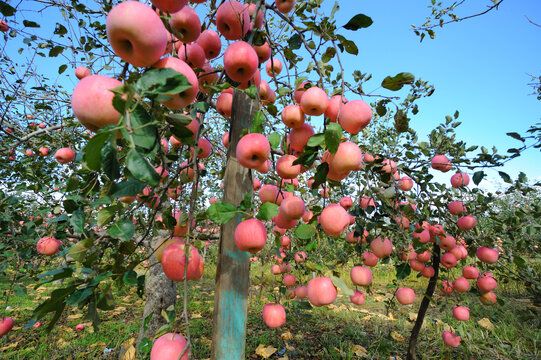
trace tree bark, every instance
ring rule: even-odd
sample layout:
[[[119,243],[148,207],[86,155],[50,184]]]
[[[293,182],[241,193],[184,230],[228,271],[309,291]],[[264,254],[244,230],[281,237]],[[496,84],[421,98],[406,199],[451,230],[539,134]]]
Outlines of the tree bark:
[[[419,333],[423,324],[424,319],[431,299],[435,290],[438,278],[440,261],[440,249],[438,245],[434,243],[433,250],[433,265],[435,272],[434,276],[430,279],[424,296],[421,303],[420,307],[418,311],[417,318],[413,328],[410,336],[408,349],[407,356],[407,360],[416,360],[416,347]]]
[[[166,277],[164,273],[161,265],[153,254],[149,260],[150,268],[147,277],[145,287],[145,294],[146,298],[144,311],[136,348],[138,348],[141,341],[145,337],[151,340],[155,336],[158,329],[167,323],[161,314],[162,310],[165,310],[172,305],[174,306],[176,302],[177,288],[177,284]],[[169,236],[169,232],[165,231],[159,231],[160,236],[150,240],[153,246],[156,242]],[[147,330],[143,329],[145,320],[152,312],[152,316],[147,325]]]
[[[212,359],[219,359],[238,360],[245,359],[245,346],[248,296],[249,284],[249,253],[241,251],[236,247],[234,240],[234,232],[241,219],[239,214],[229,222],[221,227],[215,290],[215,307],[213,319],[213,326]],[[236,147],[242,130],[250,127],[254,116],[259,106],[259,102],[250,98],[243,92],[235,91],[233,99],[228,160],[224,178],[224,200],[238,206],[247,192],[251,193],[253,189],[253,182],[251,171],[241,166],[238,162],[236,156]]]

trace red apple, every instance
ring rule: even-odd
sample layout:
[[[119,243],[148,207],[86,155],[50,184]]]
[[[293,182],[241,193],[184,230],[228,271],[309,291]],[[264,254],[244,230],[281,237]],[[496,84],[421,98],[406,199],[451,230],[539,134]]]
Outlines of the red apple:
[[[295,0],[275,0],[276,8],[282,13],[286,14],[290,12],[293,8],[295,4]]]
[[[484,276],[486,277],[482,277],[477,280],[477,285],[479,289],[482,293],[488,292],[493,290],[497,287],[497,283],[495,279],[494,278],[489,276]]]
[[[258,61],[260,65],[269,59],[271,55],[271,49],[267,42],[263,43],[265,44],[259,46],[253,45],[252,45],[258,57]]]
[[[360,286],[369,286],[372,282],[372,273],[370,269],[366,267],[359,266],[355,266],[351,269],[350,274],[350,276],[353,283],[354,284]]]
[[[249,13],[242,3],[233,0],[231,1],[226,1],[220,5],[216,13],[216,25],[220,33],[228,40],[239,40],[249,31],[251,22],[250,21]]]
[[[467,279],[476,279],[479,277],[479,273],[478,269],[472,266],[467,266],[462,269],[462,271],[463,277]]]
[[[355,290],[353,295],[350,296],[350,301],[355,304],[358,305],[362,305],[365,301],[365,296],[363,292]]]
[[[362,256],[362,260],[364,265],[371,267],[372,267],[376,266],[379,260],[379,259],[377,256],[370,252],[364,252]]]
[[[178,39],[185,44],[190,43],[195,41],[199,38],[201,31],[201,25],[199,17],[196,12],[192,8],[188,6],[184,6],[179,11],[171,13],[170,14],[169,24],[181,34],[182,34],[182,38]]]
[[[413,186],[413,182],[412,179],[406,176],[403,176],[398,182],[398,188],[403,191],[407,191],[411,190]]]
[[[219,35],[215,31],[207,29],[202,32],[196,42],[204,51],[206,59],[213,59],[219,56],[221,51],[221,41]]]
[[[267,235],[267,231],[264,224],[260,221],[256,219],[248,219],[243,221],[236,227],[234,236],[237,247],[242,251],[247,251],[251,253],[256,253],[265,247]]]
[[[306,298],[308,293],[308,291],[306,287],[304,286],[300,286],[295,289],[295,293],[296,295],[299,299]]]
[[[312,87],[306,90],[301,99],[300,105],[302,110],[306,115],[317,116],[322,115],[325,111],[329,103],[329,99],[327,95],[323,89],[316,87]]]
[[[291,287],[295,285],[296,279],[294,275],[288,274],[286,275],[284,275],[283,281],[285,286],[287,287]]]
[[[116,124],[119,118],[119,114],[112,104],[113,94],[110,90],[123,84],[118,80],[101,75],[91,75],[80,80],[76,86],[72,94],[71,103],[74,114],[78,119],[81,124],[90,130],[96,132],[101,128],[107,125]]]
[[[184,275],[186,263],[185,248],[186,245],[180,240],[168,245],[163,252],[161,261],[164,273],[170,279],[174,281],[184,281]],[[187,262],[187,280],[197,280],[201,277],[200,270],[201,263],[203,260],[194,246],[190,246],[190,255]]]
[[[280,205],[280,211],[286,219],[296,220],[300,219],[304,213],[305,209],[305,205],[303,200],[296,196],[291,196],[283,199]]]
[[[466,211],[466,209],[462,201],[454,201],[448,204],[448,208],[449,212],[453,215],[461,215],[465,213]]]
[[[281,326],[285,324],[286,320],[286,314],[285,310],[282,305],[274,303],[268,303],[263,307],[262,316],[265,323],[268,327],[272,328],[276,328]]]
[[[181,45],[178,49],[178,57],[187,64],[193,69],[202,68],[205,64],[206,60],[205,55],[203,48],[196,43],[189,43]],[[199,78],[198,83],[199,83]]]
[[[455,267],[457,262],[457,259],[455,255],[449,252],[445,252],[441,258],[441,265],[449,269]]]
[[[178,334],[172,333],[168,333],[159,337],[153,344],[150,356],[150,360],[189,360],[189,349],[185,349],[188,345],[186,339],[182,336]],[[179,356],[183,353],[182,357]]]
[[[83,66],[80,66],[76,68],[75,72],[75,76],[80,80],[88,76],[92,75],[92,74],[89,69]]]
[[[276,58],[271,58],[266,64],[266,72],[270,77],[277,76],[281,73],[282,69],[282,64],[280,60]]]
[[[303,251],[298,251],[300,252],[296,252],[294,256],[295,261],[298,263],[304,262],[306,259],[306,253]]]
[[[168,41],[168,37],[167,32],[160,18],[152,8],[138,1],[127,1],[119,4],[114,7],[109,11],[106,22],[107,37],[116,55],[132,65],[139,67],[148,67],[158,61],[165,51]]]
[[[290,152],[293,151],[302,152],[304,147],[308,142],[309,138],[314,135],[314,130],[310,124],[304,123],[299,127],[292,129],[289,135],[288,140],[288,148]]]
[[[495,293],[491,291],[483,293],[480,297],[480,301],[485,305],[492,305],[496,303],[497,301],[497,297]]]
[[[312,305],[317,307],[325,305],[332,303],[336,300],[337,295],[337,291],[334,285],[329,277],[317,277],[310,280],[307,285],[307,295],[309,300]]]
[[[435,155],[431,160],[431,166],[433,169],[445,172],[449,171],[452,167],[452,163],[449,160],[445,155]]]
[[[349,215],[344,208],[337,204],[330,204],[323,210],[320,216],[319,221],[325,233],[332,236],[338,236],[345,231],[345,230],[349,225]]]
[[[257,133],[253,133],[243,136],[238,142],[236,150],[236,156],[239,163],[243,166],[250,169],[256,169],[266,163],[270,153],[270,145],[268,140],[264,135]]]
[[[470,287],[470,283],[468,281],[465,277],[459,277],[452,283],[453,289],[457,291],[458,292],[464,292],[468,291]]]
[[[55,158],[59,163],[64,164],[69,163],[73,161],[75,157],[75,153],[69,148],[62,148],[57,150],[55,154]]]
[[[379,237],[375,239],[370,243],[370,248],[373,253],[379,258],[384,258],[388,256],[392,253],[392,245],[391,241],[387,238],[383,240]]]
[[[5,318],[0,318],[0,337],[7,334],[13,327],[14,326],[14,322],[13,318],[9,317],[3,317]]]
[[[38,253],[45,255],[53,255],[59,252],[59,248],[61,244],[61,242],[55,238],[53,237],[49,237],[45,236],[47,237],[43,237],[38,240],[37,245],[37,249]]]
[[[464,306],[454,306],[452,310],[453,317],[458,320],[461,321],[465,321],[469,320],[470,317],[469,308]]]
[[[451,177],[451,185],[455,188],[459,188],[463,186],[468,186],[470,180],[468,174],[458,172]]]
[[[258,57],[255,51],[247,42],[241,41],[237,41],[230,45],[229,46],[224,53],[223,61],[225,70],[228,76],[233,80],[237,82],[245,82],[250,80],[256,73],[258,64]]]
[[[396,296],[398,302],[403,305],[408,305],[413,304],[413,303],[415,299],[415,293],[413,289],[406,287],[404,288],[399,288],[396,292],[395,296]]]
[[[424,277],[429,278],[433,277],[435,274],[435,269],[431,266],[425,266],[425,268],[421,271],[421,275]]]
[[[476,256],[480,259],[479,260],[485,263],[491,264],[495,263],[498,259],[499,255],[498,254],[498,250],[496,249],[491,249],[483,246],[478,248],[476,252]]]
[[[85,327],[85,325],[81,323],[79,324],[77,324],[75,328],[76,331],[79,332],[83,331]]]
[[[293,104],[287,106],[282,110],[281,117],[282,121],[287,127],[292,128],[298,128],[304,124],[305,120],[305,115],[300,106]]]
[[[372,118],[372,110],[369,105],[365,102],[361,100],[354,100],[348,102],[342,106],[338,120],[339,124],[348,132],[352,134],[357,134],[367,126],[370,122]]]
[[[456,336],[455,334],[448,331],[444,331],[442,335],[443,342],[447,345],[453,347],[458,347],[460,343],[460,336]]]
[[[461,230],[466,231],[471,229],[476,226],[476,221],[475,217],[471,215],[467,215],[462,217],[457,220],[457,225]]]

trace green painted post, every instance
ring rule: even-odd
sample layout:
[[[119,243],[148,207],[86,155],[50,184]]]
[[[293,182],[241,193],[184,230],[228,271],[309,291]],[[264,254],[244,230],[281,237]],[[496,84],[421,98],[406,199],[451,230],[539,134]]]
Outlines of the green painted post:
[[[234,242],[234,234],[236,227],[240,222],[240,215],[226,224],[222,225],[220,233],[220,242],[215,287],[215,302],[213,322],[213,334],[212,359],[225,360],[245,360],[245,346],[248,296],[249,290],[249,253],[239,251]],[[238,206],[246,193],[253,191],[253,181],[251,171],[241,166],[236,159],[236,147],[242,130],[250,128],[254,116],[259,108],[259,102],[250,98],[243,92],[235,91],[233,99],[231,120],[230,137],[228,152],[228,160],[224,178],[224,200]]]

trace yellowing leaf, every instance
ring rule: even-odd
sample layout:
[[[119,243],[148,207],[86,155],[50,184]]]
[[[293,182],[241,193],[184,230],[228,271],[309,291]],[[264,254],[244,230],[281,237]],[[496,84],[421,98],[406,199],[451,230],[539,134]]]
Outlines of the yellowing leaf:
[[[363,356],[363,357],[368,355],[368,351],[362,346],[358,345],[354,345],[351,349],[355,354],[355,355],[359,357]]]
[[[417,320],[417,314],[415,313],[408,313],[409,320],[412,321],[412,322]]]
[[[478,321],[478,324],[482,327],[490,331],[492,331],[496,328],[495,327],[488,318],[483,318]]]
[[[406,340],[402,335],[395,331],[392,331],[391,336],[396,342],[405,342]]]
[[[291,332],[287,331],[287,332],[281,334],[281,338],[286,341],[292,339],[292,335]]]
[[[278,360],[289,360],[288,356],[286,354],[285,356],[277,359]]]
[[[84,315],[79,313],[77,314],[70,315],[67,317],[67,321],[71,321],[76,320],[82,317]]]
[[[197,319],[202,318],[202,315],[198,313],[196,313],[192,315],[191,318],[193,319]]]
[[[256,355],[260,356],[266,359],[273,355],[277,350],[277,349],[271,346],[265,346],[264,344],[260,344],[256,349]]]
[[[134,346],[133,345],[129,347],[120,358],[120,360],[135,360],[136,358],[136,350]]]
[[[7,351],[8,350],[12,348],[16,348],[18,346],[18,342],[13,342],[4,347],[0,348],[1,352]]]

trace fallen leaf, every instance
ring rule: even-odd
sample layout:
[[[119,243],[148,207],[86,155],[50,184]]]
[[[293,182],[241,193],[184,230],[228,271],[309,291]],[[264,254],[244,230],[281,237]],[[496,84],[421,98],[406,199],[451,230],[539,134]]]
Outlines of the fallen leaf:
[[[480,319],[478,322],[479,325],[487,330],[492,331],[496,328],[495,327],[488,318],[482,318],[484,319]]]
[[[13,348],[17,347],[18,343],[19,342],[13,342],[8,345],[4,347],[0,348],[1,351],[3,352],[12,348]]]
[[[68,341],[67,343],[64,339],[61,338],[57,340],[57,343],[60,348],[62,348],[68,345]]]
[[[76,320],[84,316],[82,315],[84,314],[80,314],[80,313],[78,314],[74,314],[70,315],[67,317],[67,321],[71,321]]]
[[[120,358],[120,360],[135,360],[136,358],[136,350],[134,346],[130,346]]]
[[[288,356],[286,354],[285,356],[277,359],[278,360],[289,360]]]
[[[265,346],[264,344],[260,344],[256,349],[256,355],[258,355],[266,359],[273,355],[277,350],[277,349],[271,346]]]
[[[392,331],[391,336],[396,342],[405,342],[406,340],[402,335],[395,331]]]
[[[125,341],[121,344],[121,347],[126,350],[130,348],[131,346],[135,345],[135,338],[131,338]]]
[[[374,301],[377,302],[381,302],[385,301],[385,297],[383,296],[378,295],[374,295],[373,298]]]
[[[358,345],[354,345],[351,349],[355,354],[355,355],[360,357],[363,356],[363,357],[367,355],[368,353],[368,351],[362,346]]]
[[[285,343],[285,347],[287,351],[291,352],[295,351],[295,348],[287,343],[286,341]]]
[[[415,313],[408,313],[409,320],[412,321],[412,322],[417,320],[417,314]]]
[[[91,348],[97,347],[101,347],[105,348],[106,346],[106,344],[102,342],[97,342],[99,343],[94,343],[88,346]]]
[[[202,318],[202,315],[198,313],[196,313],[192,315],[191,318],[193,319],[197,319]]]
[[[46,291],[46,288],[41,286],[42,287],[38,287],[35,291],[38,293],[42,293]]]
[[[287,332],[281,334],[281,338],[286,341],[292,339],[292,335],[291,332],[287,331]]]

